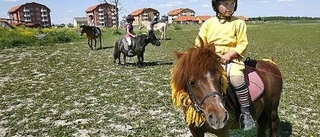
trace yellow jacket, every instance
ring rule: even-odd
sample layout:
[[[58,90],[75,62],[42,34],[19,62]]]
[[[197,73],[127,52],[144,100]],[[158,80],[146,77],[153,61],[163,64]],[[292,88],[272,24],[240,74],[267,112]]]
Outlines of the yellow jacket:
[[[236,17],[231,17],[231,21],[225,21],[224,19],[220,19],[220,20],[216,17],[212,17],[204,22],[202,25],[198,34],[201,38],[203,40],[204,44],[208,44],[213,42],[215,45],[217,55],[218,54],[224,54],[231,50],[235,50],[239,55],[244,56],[247,48],[248,43],[246,31],[247,30],[246,25],[244,21]],[[195,41],[195,46],[200,46],[200,42],[198,36]]]

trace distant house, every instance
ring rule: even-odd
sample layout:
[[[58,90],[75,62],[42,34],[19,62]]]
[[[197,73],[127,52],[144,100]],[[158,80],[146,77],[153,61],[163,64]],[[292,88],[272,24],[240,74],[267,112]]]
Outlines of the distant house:
[[[150,21],[152,20],[154,16],[153,12],[158,12],[158,13],[160,12],[155,9],[151,8],[141,8],[143,9],[139,9],[134,11],[129,15],[131,15],[135,18],[135,22],[134,20],[133,25],[135,26],[139,25],[141,21]]]
[[[198,24],[199,22],[199,21],[196,17],[192,16],[180,16],[174,19],[175,24],[176,23],[183,24]]]
[[[12,24],[22,24],[30,27],[41,26],[45,27],[49,27],[51,26],[51,22],[50,9],[46,6],[38,3],[32,2],[31,3],[27,3],[22,5],[15,6],[9,9],[8,13],[9,15],[11,25]]]
[[[205,15],[203,16],[197,16],[196,19],[198,19],[199,23],[201,24],[208,19],[212,17],[213,16]]]
[[[87,24],[87,18],[85,17],[75,17],[73,20],[73,26],[75,27],[79,27],[80,25]]]
[[[103,4],[95,5],[91,6],[87,8],[86,13],[86,19],[88,23],[90,22],[89,17],[91,15],[93,15],[95,26],[106,27],[111,27],[116,26],[117,22],[118,22],[116,13],[116,9],[115,5],[114,5],[107,3],[101,3]]]
[[[181,16],[190,16],[194,17],[195,15],[195,14],[194,10],[187,8],[181,8],[173,10],[168,13],[168,22],[171,23],[175,22],[176,21],[181,23],[181,18],[177,20],[175,20]],[[191,17],[188,17],[188,19],[191,19]],[[182,19],[184,19],[183,17]]]

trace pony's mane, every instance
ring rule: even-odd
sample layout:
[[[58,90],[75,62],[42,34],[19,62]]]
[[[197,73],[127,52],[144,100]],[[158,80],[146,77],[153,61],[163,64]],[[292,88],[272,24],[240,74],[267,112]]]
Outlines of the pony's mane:
[[[202,125],[205,121],[204,117],[200,114],[195,111],[191,104],[191,101],[187,92],[186,91],[185,78],[188,77],[192,81],[194,81],[208,72],[208,71],[213,72],[220,71],[223,77],[222,84],[223,93],[224,91],[225,93],[227,85],[227,81],[225,72],[222,67],[219,60],[219,56],[215,52],[214,44],[213,46],[203,46],[190,48],[186,52],[182,53],[177,53],[178,58],[179,58],[175,65],[171,71],[171,84],[173,104],[177,107],[183,107],[188,125],[193,124],[197,126]]]

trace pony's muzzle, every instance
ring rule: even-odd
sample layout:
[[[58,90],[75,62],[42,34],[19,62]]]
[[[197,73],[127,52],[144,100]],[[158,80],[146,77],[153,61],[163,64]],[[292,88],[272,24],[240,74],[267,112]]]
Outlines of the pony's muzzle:
[[[223,112],[219,113],[221,114],[210,114],[207,118],[207,123],[212,127],[215,129],[219,129],[223,128],[226,124],[229,118],[229,115],[227,111]]]

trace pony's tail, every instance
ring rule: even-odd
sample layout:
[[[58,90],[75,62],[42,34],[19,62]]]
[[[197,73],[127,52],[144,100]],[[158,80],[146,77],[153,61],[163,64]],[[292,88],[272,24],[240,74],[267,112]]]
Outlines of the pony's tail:
[[[114,52],[113,54],[114,58],[114,62],[115,62],[117,58],[118,60],[118,56],[119,52],[118,54],[119,50],[119,43],[118,39],[115,43]]]

